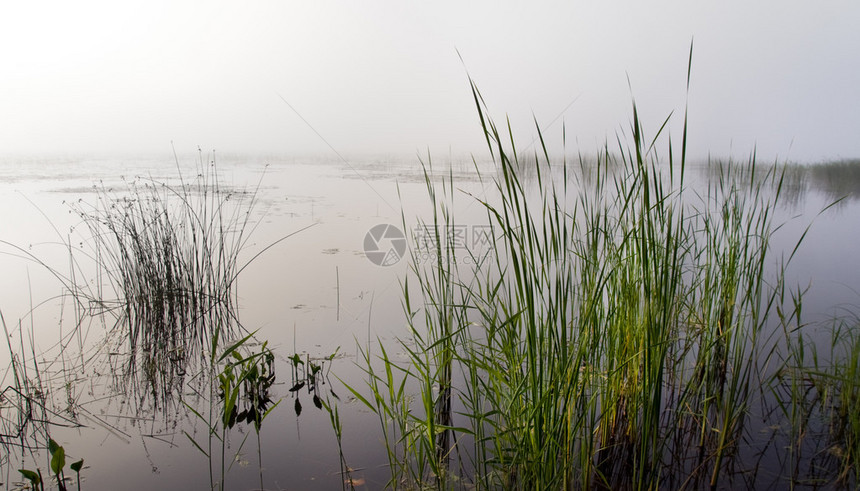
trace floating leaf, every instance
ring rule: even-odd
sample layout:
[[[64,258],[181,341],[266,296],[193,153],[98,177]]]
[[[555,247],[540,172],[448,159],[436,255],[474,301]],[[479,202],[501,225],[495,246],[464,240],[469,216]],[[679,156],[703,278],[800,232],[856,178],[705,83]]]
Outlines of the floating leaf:
[[[299,399],[296,399],[295,406],[294,405],[296,414],[298,416],[301,414],[302,408],[301,404]]]
[[[84,460],[82,459],[78,461],[71,464],[70,463],[70,468],[74,471],[79,473],[82,468]]]
[[[319,397],[315,394],[314,394],[313,398],[313,402],[315,406],[319,409],[322,409],[322,403]]]

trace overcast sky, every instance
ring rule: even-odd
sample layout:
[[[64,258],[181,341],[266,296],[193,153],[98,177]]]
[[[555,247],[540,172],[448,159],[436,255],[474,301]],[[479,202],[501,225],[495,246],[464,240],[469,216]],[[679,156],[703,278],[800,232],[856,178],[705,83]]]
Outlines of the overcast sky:
[[[331,152],[325,141],[344,154],[432,152],[443,155],[484,150],[467,76],[472,76],[497,119],[508,115],[521,142],[534,137],[532,115],[555,136],[565,123],[569,148],[591,151],[629,126],[633,96],[652,131],[674,109],[673,136],[679,136],[686,95],[687,58],[692,39],[694,47],[689,105],[691,144],[696,154],[747,156],[755,147],[762,156],[801,161],[860,156],[860,2],[754,1],[451,2],[357,1],[61,1],[3,1],[0,5],[0,154],[165,152],[174,141],[177,149],[306,154]],[[299,114],[323,137],[317,136]]]

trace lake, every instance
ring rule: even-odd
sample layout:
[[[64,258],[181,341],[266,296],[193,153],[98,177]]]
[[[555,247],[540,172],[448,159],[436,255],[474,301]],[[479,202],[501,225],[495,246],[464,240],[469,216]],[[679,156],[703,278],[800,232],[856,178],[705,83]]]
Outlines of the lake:
[[[81,217],[112,199],[128,196],[130,183],[179,186],[206,172],[240,213],[250,212],[237,253],[235,315],[241,324],[234,339],[255,333],[243,348],[259,350],[264,342],[274,356],[275,380],[269,391],[274,407],[261,424],[259,454],[253,425],[239,423],[228,432],[225,444],[226,489],[259,489],[260,458],[265,489],[338,489],[349,480],[358,489],[381,489],[391,476],[378,418],[343,383],[367,394],[363,355],[377,356],[384,345],[393,360],[406,364],[412,345],[404,312],[403,281],[411,275],[406,241],[422,234],[421,220],[432,221],[426,178],[419,158],[386,157],[362,158],[219,155],[204,152],[115,158],[70,157],[0,159],[0,271],[0,307],[10,343],[0,351],[4,387],[16,387],[12,356],[16,356],[19,379],[28,378],[30,393],[3,392],[2,484],[12,490],[24,481],[18,468],[39,469],[48,477],[47,435],[64,447],[68,464],[83,457],[82,487],[86,489],[194,489],[208,487],[211,473],[220,478],[220,440],[210,437],[206,419],[209,379],[202,364],[189,361],[155,389],[140,365],[129,371],[128,336],[120,321],[122,308],[76,302],[67,284],[113,301],[122,297],[106,285],[91,230]],[[767,267],[772,268],[781,255],[790,256],[797,240],[810,228],[787,270],[786,283],[804,288],[803,315],[810,338],[824,350],[829,347],[828,320],[860,306],[860,257],[855,250],[860,238],[860,180],[794,165],[787,173],[781,203],[773,211],[777,229]],[[500,196],[492,181],[499,174],[491,160],[447,157],[433,161],[434,183],[454,187],[457,228],[452,230],[458,262],[465,268],[472,259],[466,251],[486,249],[490,222],[481,200],[493,202]],[[751,446],[762,462],[755,477],[733,482],[781,487],[788,464],[781,459],[784,436],[773,430]],[[688,168],[688,196],[702,191],[716,178],[704,164]],[[328,411],[317,408],[315,398],[337,406],[342,428],[342,453],[351,473],[343,475],[338,444]],[[783,422],[779,416],[762,422],[751,416],[748,433],[754,435]],[[526,188],[541,188],[539,179],[523,174]],[[567,176],[556,167],[550,171],[557,180]],[[65,476],[75,488],[74,473],[66,468]],[[417,253],[421,265],[436,260]],[[209,441],[219,453],[208,459]],[[320,367],[318,375],[308,375],[310,365]]]

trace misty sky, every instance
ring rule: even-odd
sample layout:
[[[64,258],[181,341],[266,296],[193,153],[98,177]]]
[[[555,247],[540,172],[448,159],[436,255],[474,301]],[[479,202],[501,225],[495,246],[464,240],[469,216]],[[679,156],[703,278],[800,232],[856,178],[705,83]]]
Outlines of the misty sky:
[[[467,78],[473,77],[496,119],[509,115],[517,138],[527,144],[534,136],[532,114],[556,140],[565,124],[569,150],[593,151],[629,126],[633,96],[652,131],[675,109],[672,137],[679,136],[686,95],[686,65],[692,39],[694,46],[689,106],[692,153],[746,156],[756,147],[760,156],[800,161],[860,157],[860,2],[740,1],[704,2],[661,1],[541,2],[248,1],[5,1],[0,4],[0,154],[167,153],[172,140],[180,151],[196,149],[259,153],[332,153],[299,114],[342,154],[478,153],[485,149]]]

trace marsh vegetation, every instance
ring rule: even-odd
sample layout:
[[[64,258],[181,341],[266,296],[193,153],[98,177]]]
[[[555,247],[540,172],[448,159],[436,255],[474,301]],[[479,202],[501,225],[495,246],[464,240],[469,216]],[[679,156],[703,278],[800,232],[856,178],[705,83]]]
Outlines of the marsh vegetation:
[[[389,457],[390,488],[571,489],[755,487],[828,483],[851,487],[857,479],[855,410],[849,409],[857,393],[856,318],[840,320],[833,328],[833,348],[825,367],[803,335],[809,328],[801,321],[803,293],[786,284],[784,273],[806,232],[784,254],[774,254],[772,238],[782,224],[774,221],[788,173],[800,172],[797,167],[761,166],[755,161],[712,163],[704,190],[687,187],[684,141],[679,152],[658,132],[648,138],[634,104],[629,147],[603,152],[593,161],[553,162],[545,146],[530,156],[516,153],[513,134],[500,132],[479,101],[478,112],[499,173],[495,176],[496,200],[473,197],[485,209],[493,233],[488,249],[466,249],[466,262],[452,232],[458,227],[453,178],[439,184],[427,174],[426,181],[432,216],[421,239],[414,237],[410,274],[402,289],[409,330],[399,349],[409,353],[406,361],[394,361],[384,343],[366,350],[360,362],[367,374],[367,387],[349,388],[377,416]],[[807,170],[816,176],[846,170],[841,163]],[[429,243],[431,261],[420,250]],[[823,466],[820,451],[830,455]]]
[[[207,480],[211,489],[279,486],[277,462],[293,459],[275,447],[287,417],[319,418],[326,426],[312,438],[331,448],[329,481],[303,485],[411,489],[568,489],[856,486],[860,477],[860,322],[851,306],[828,324],[806,322],[805,286],[792,284],[789,273],[810,232],[806,221],[785,245],[782,205],[796,206],[813,187],[830,203],[848,204],[855,196],[857,162],[844,161],[811,167],[714,160],[701,169],[686,160],[686,123],[680,143],[668,139],[666,122],[651,131],[633,105],[630,128],[595,156],[556,157],[537,128],[537,143],[526,151],[516,149],[516,136],[492,122],[477,87],[471,87],[493,163],[474,162],[473,188],[464,193],[463,170],[442,172],[429,158],[403,185],[424,199],[417,225],[403,206],[399,226],[409,232],[408,269],[399,271],[401,314],[393,337],[371,329],[394,313],[372,315],[374,298],[363,290],[342,308],[348,321],[349,305],[370,305],[343,351],[319,347],[313,356],[296,345],[296,325],[290,350],[280,331],[240,322],[239,278],[277,245],[316,224],[292,226],[261,243],[251,238],[265,218],[254,211],[264,190],[262,176],[247,189],[226,185],[213,160],[200,155],[193,180],[180,171],[172,182],[150,176],[94,187],[88,199],[69,203],[75,222],[69,233],[57,231],[62,269],[30,247],[3,240],[5,254],[44,272],[60,285],[58,331],[49,349],[41,349],[40,304],[5,329],[9,361],[2,392],[2,440],[7,484],[18,471],[35,487],[47,485],[39,469],[51,469],[55,487],[72,487],[58,452],[82,447],[81,427],[94,426],[125,442],[131,432],[107,422],[108,416],[147,428],[144,441],[158,441],[200,467],[192,485]],[[369,445],[381,449],[374,474],[352,465]],[[95,369],[112,381],[103,388],[75,374]],[[466,241],[454,231],[480,224],[482,241]],[[341,272],[336,270],[335,319],[341,321]],[[84,477],[104,472],[87,450]],[[378,423],[371,432],[364,421],[363,413]]]

